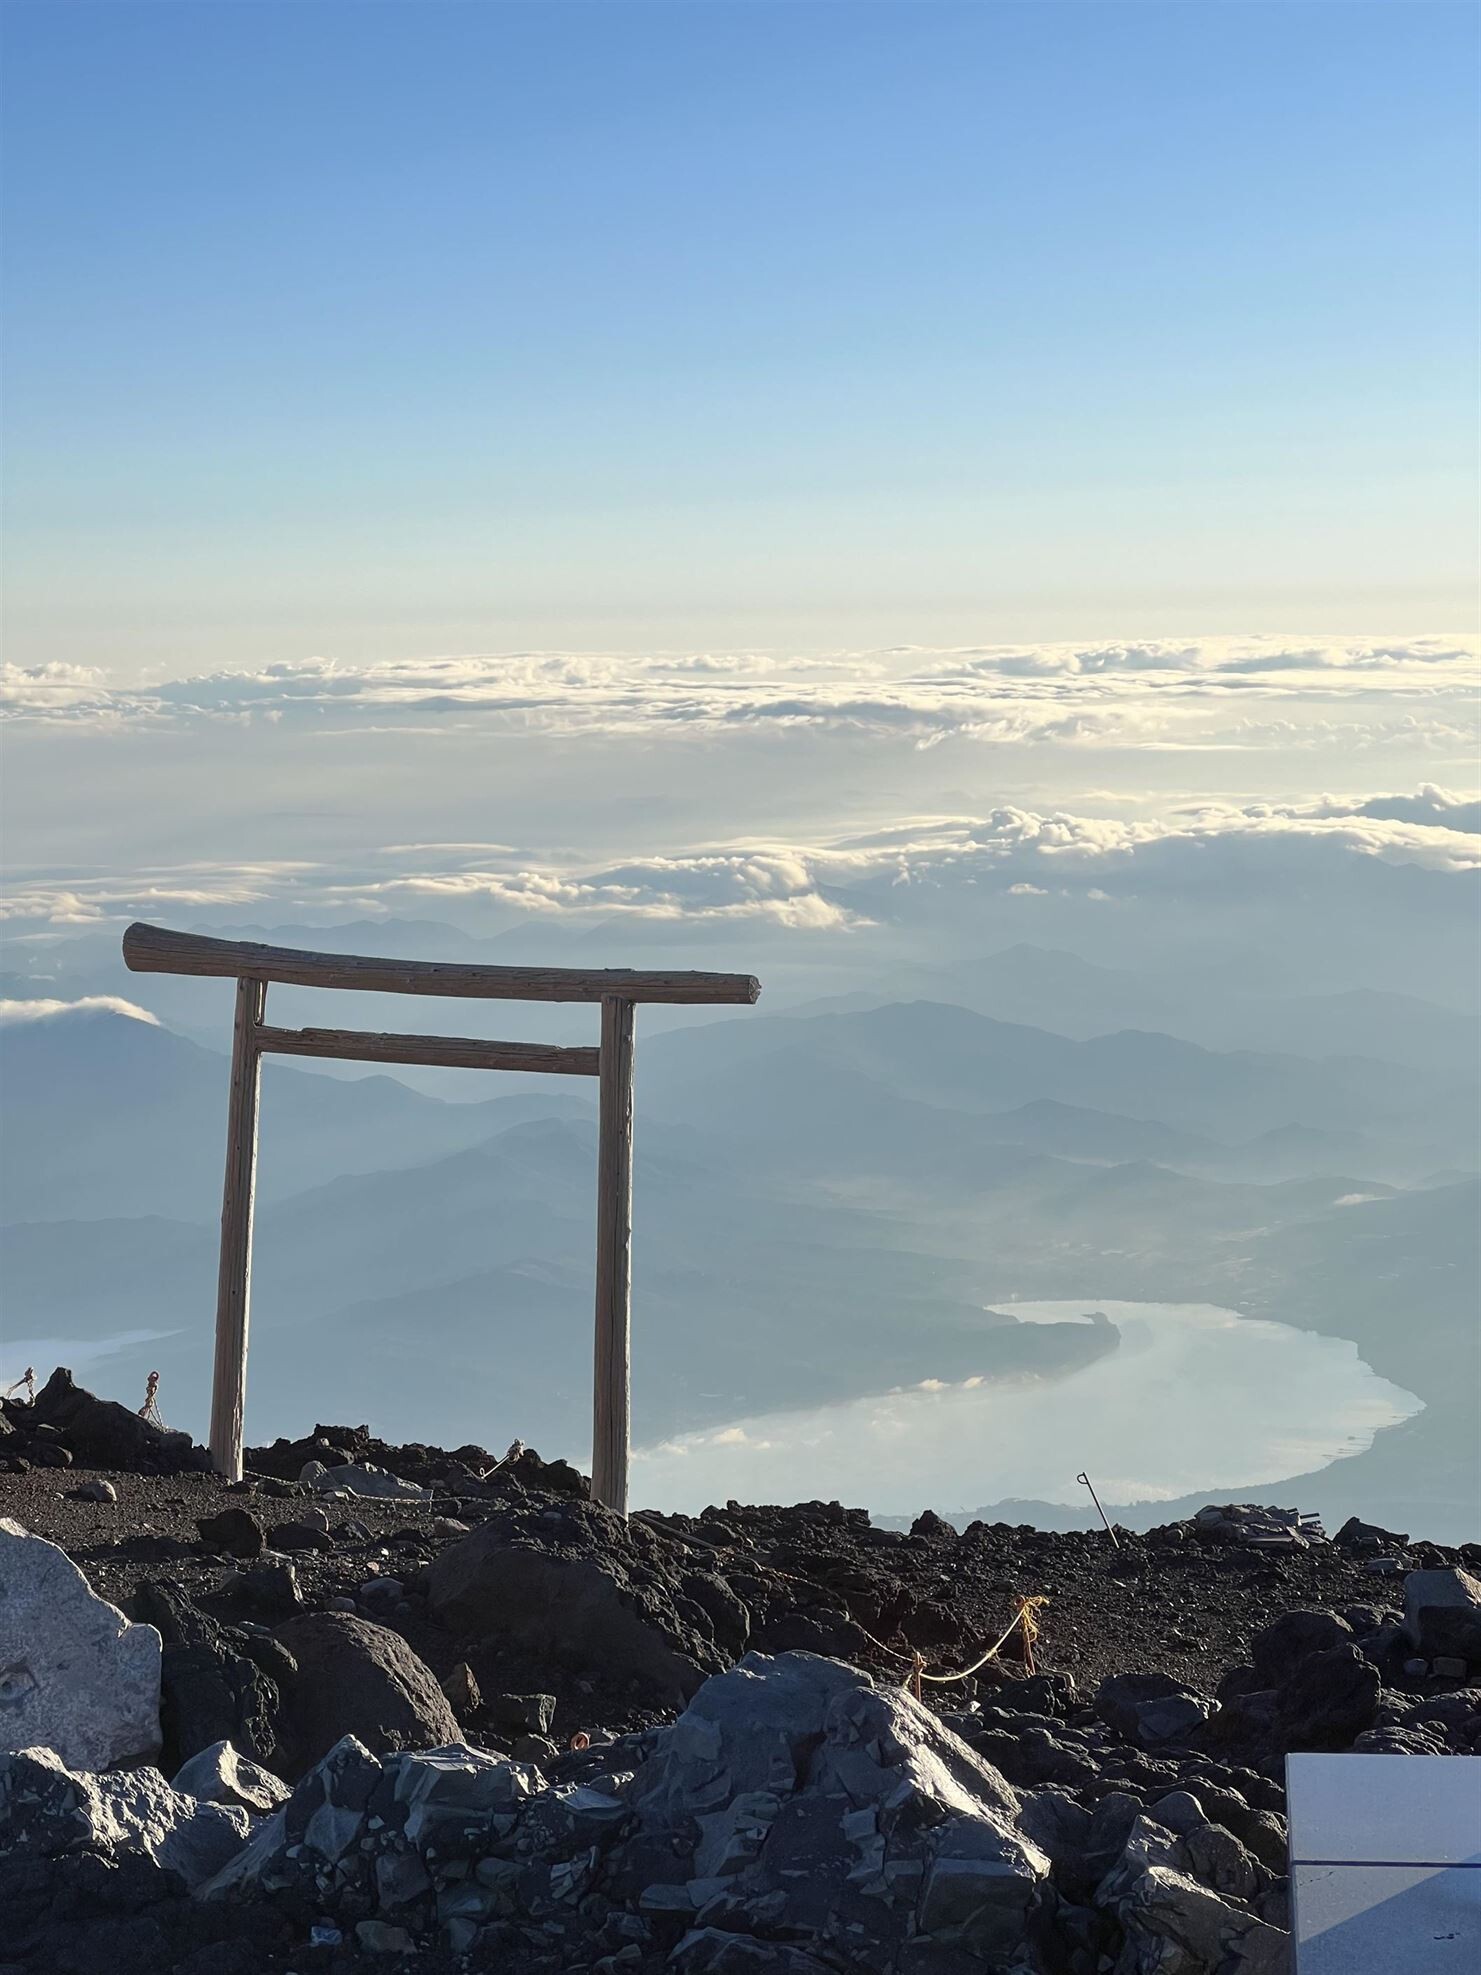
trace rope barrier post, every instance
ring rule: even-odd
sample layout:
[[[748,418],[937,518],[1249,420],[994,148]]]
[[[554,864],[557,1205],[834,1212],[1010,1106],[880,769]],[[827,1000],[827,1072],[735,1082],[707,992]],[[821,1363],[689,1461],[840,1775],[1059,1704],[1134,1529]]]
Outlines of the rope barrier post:
[[[1037,1634],[1037,1624],[1034,1614],[1034,1600],[1023,1599],[1018,1616],[1021,1628],[1023,1661],[1027,1672],[1031,1677],[1036,1671],[1034,1652],[1034,1641]]]
[[[922,1681],[934,1684],[952,1684],[969,1678],[994,1659],[1016,1630],[1022,1629],[1024,1658],[1029,1672],[1034,1672],[1033,1643],[1038,1634],[1037,1609],[1049,1602],[1046,1594],[1035,1594],[1020,1598],[1017,1610],[1005,1631],[968,1666],[952,1673],[934,1673],[926,1671],[924,1658],[917,1647],[911,1650],[912,1667],[903,1684],[911,1689],[918,1700],[922,1697]],[[876,1641],[871,1642],[894,1658],[904,1659]]]
[[[1113,1546],[1119,1549],[1119,1542],[1101,1504],[1095,1489],[1087,1474],[1083,1471],[1076,1475],[1076,1480],[1088,1488],[1107,1533],[1111,1539]]]

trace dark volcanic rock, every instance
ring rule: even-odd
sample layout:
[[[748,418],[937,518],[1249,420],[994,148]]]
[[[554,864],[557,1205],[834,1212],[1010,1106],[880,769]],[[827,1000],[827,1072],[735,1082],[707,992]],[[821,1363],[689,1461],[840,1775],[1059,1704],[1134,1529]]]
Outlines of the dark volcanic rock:
[[[374,1753],[440,1746],[460,1740],[459,1725],[432,1672],[396,1632],[345,1613],[322,1613],[294,1619],[276,1630],[275,1638],[293,1656],[297,1669],[285,1690],[282,1723],[291,1752],[290,1774],[298,1774],[319,1760],[343,1735],[355,1735]]]
[[[516,1649],[568,1669],[599,1669],[603,1676],[634,1681],[658,1699],[681,1701],[694,1692],[706,1672],[725,1664],[710,1614],[687,1594],[672,1549],[642,1523],[627,1524],[594,1505],[571,1500],[556,1512],[512,1508],[441,1552],[427,1573],[431,1611],[461,1640]]]
[[[1406,1577],[1404,1630],[1411,1644],[1426,1656],[1452,1656],[1481,1665],[1481,1581],[1462,1568],[1416,1570]]]
[[[1375,1553],[1380,1550],[1389,1551],[1406,1547],[1409,1541],[1408,1535],[1388,1531],[1377,1525],[1365,1522],[1356,1517],[1351,1517],[1339,1528],[1332,1540],[1335,1544],[1362,1552]]]
[[[1157,1673],[1128,1673],[1111,1677],[1099,1686],[1093,1703],[1096,1714],[1126,1740],[1145,1748],[1191,1741],[1212,1711],[1211,1703],[1180,1683]]]
[[[312,1522],[295,1520],[274,1526],[268,1533],[267,1540],[270,1547],[281,1552],[294,1552],[308,1550],[331,1552],[336,1547],[333,1535],[324,1527]]]
[[[356,1457],[354,1446],[361,1437],[367,1446],[372,1439],[367,1426],[356,1429],[339,1429],[316,1426],[313,1434],[291,1441],[281,1437],[269,1447],[250,1448],[245,1451],[244,1464],[250,1475],[270,1477],[295,1484],[303,1467],[313,1460],[326,1467],[349,1465]]]
[[[269,1622],[282,1619],[302,1607],[303,1597],[294,1565],[288,1561],[267,1559],[253,1564],[249,1569],[229,1575],[218,1585],[212,1596],[212,1602],[228,1611],[231,1616],[248,1616]]]
[[[360,1429],[327,1428],[283,1457],[373,1461],[419,1486],[448,1489],[429,1515],[371,1501],[325,1508],[284,1478],[227,1492],[213,1475],[169,1483],[120,1472],[117,1503],[100,1510],[45,1473],[4,1479],[8,1506],[65,1545],[105,1592],[165,1633],[166,1759],[224,1742],[290,1779],[346,1726],[388,1754],[343,1739],[301,1780],[292,1811],[226,1905],[202,1905],[125,1852],[44,1860],[50,1887],[0,1843],[0,1975],[305,1975],[312,1964],[353,1975],[399,1966],[498,1968],[501,1975],[661,1975],[664,1970],[922,1975],[1173,1975],[1273,1975],[1287,1963],[1283,1754],[1297,1747],[1456,1755],[1481,1748],[1481,1695],[1450,1655],[1417,1653],[1393,1609],[1405,1565],[1416,1565],[1410,1626],[1466,1624],[1465,1554],[1416,1543],[1392,1584],[1367,1573],[1363,1547],[1307,1542],[1273,1553],[1199,1541],[1180,1523],[1111,1552],[1103,1536],[977,1523],[958,1537],[926,1520],[909,1536],[834,1503],[712,1508],[702,1516],[611,1517],[527,1454],[497,1464],[477,1449],[385,1448]],[[294,1551],[228,1571],[190,1537],[228,1503],[245,1516],[273,1493],[298,1496],[271,1542]],[[953,1677],[1003,1633],[1020,1601],[1042,1593],[1032,1677],[1017,1636],[964,1681]],[[258,1620],[352,1599],[381,1618],[296,1616],[273,1637]],[[764,1649],[707,1684],[677,1723],[668,1718],[687,1689],[749,1647]],[[914,1651],[945,1684],[902,1695]],[[821,1649],[851,1666],[762,1654],[791,1645]],[[459,1734],[511,1748],[524,1764],[459,1746]],[[140,1569],[174,1582],[141,1593]],[[1024,1842],[1047,1861],[1025,1874]],[[60,1434],[10,1437],[60,1448]]]
[[[1277,1706],[1281,1736],[1287,1752],[1349,1749],[1357,1735],[1374,1724],[1381,1685],[1379,1672],[1351,1643],[1315,1653],[1302,1660],[1277,1691]]]
[[[117,1402],[102,1400],[74,1383],[70,1371],[58,1367],[36,1397],[30,1413],[34,1428],[55,1428],[70,1456],[95,1466],[126,1471],[163,1474],[210,1468],[209,1454],[193,1444],[187,1434],[158,1428]]]
[[[586,1480],[565,1461],[546,1463],[533,1450],[523,1449],[499,1462],[483,1448],[469,1445],[450,1451],[415,1443],[396,1445],[379,1440],[365,1425],[350,1427],[318,1424],[311,1435],[295,1440],[279,1439],[270,1446],[246,1449],[245,1464],[250,1473],[295,1483],[307,1463],[314,1462],[331,1469],[353,1463],[368,1464],[423,1487],[443,1487],[455,1493],[476,1485],[496,1470],[499,1483],[515,1490],[531,1487],[549,1494],[583,1496],[589,1492]]]
[[[561,1459],[546,1462],[532,1449],[525,1449],[504,1471],[508,1476],[525,1488],[578,1499],[590,1499],[590,1482],[571,1464]]]
[[[466,1661],[459,1661],[450,1674],[440,1683],[443,1694],[460,1723],[467,1723],[483,1709],[483,1698],[476,1677]]]
[[[488,1718],[498,1732],[513,1735],[548,1735],[555,1711],[555,1697],[547,1694],[522,1694],[502,1693],[491,1696],[487,1703]]]
[[[1328,1611],[1289,1611],[1258,1633],[1252,1643],[1251,1656],[1259,1687],[1277,1687],[1290,1676],[1301,1661],[1313,1654],[1353,1642],[1352,1627]]]
[[[160,1710],[164,1768],[171,1774],[190,1758],[219,1741],[228,1739],[240,1753],[267,1767],[276,1767],[279,1757],[276,1720],[281,1694],[275,1681],[239,1649],[240,1638],[203,1613],[176,1588],[146,1580],[133,1600],[135,1617],[158,1628],[163,1641]]]
[[[231,1507],[212,1517],[198,1519],[197,1524],[202,1540],[214,1549],[242,1560],[254,1560],[260,1556],[265,1546],[264,1527],[251,1512],[241,1507]]]

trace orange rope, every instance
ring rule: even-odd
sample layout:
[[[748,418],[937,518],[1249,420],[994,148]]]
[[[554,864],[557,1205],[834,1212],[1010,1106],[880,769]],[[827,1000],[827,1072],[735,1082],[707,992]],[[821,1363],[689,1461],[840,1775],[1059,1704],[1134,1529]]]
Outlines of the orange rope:
[[[1036,1671],[1033,1647],[1039,1633],[1037,1610],[1050,1601],[1045,1594],[1020,1597],[1014,1616],[1000,1637],[969,1666],[952,1673],[934,1673],[926,1671],[926,1661],[919,1649],[912,1647],[907,1655],[887,1646],[859,1626],[860,1630],[875,1649],[909,1668],[902,1684],[910,1689],[918,1700],[922,1698],[922,1683],[951,1684],[970,1677],[995,1657],[1016,1631],[1022,1629],[1024,1641],[1024,1661],[1029,1674]]]
[[[1038,1635],[1037,1608],[1049,1603],[1047,1596],[1041,1594],[1020,1599],[1018,1608],[1008,1626],[996,1642],[987,1648],[975,1662],[958,1672],[946,1674],[917,1671],[916,1680],[930,1681],[934,1684],[947,1684],[962,1680],[977,1672],[992,1659],[1021,1626],[1024,1638],[1024,1659],[1029,1673],[1035,1672],[1033,1645]]]

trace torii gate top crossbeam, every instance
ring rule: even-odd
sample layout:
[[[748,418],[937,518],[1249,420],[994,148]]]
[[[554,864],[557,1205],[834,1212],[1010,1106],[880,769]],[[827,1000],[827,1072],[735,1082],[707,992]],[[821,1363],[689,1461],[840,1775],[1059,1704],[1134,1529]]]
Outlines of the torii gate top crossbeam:
[[[755,1004],[760,982],[748,975],[685,971],[552,968],[433,962],[313,952],[191,934],[136,922],[123,935],[123,958],[131,971],[242,978],[312,987],[467,998],[598,1003],[608,998],[666,1004]]]

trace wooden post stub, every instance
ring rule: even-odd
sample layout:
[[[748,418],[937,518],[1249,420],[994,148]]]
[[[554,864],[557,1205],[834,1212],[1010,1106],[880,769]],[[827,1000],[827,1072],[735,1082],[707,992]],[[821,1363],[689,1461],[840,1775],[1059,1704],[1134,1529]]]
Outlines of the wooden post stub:
[[[624,1516],[627,1512],[630,1412],[631,1214],[633,1110],[634,1003],[626,998],[606,997],[602,1003],[600,1057],[592,1491],[595,1499]]]
[[[266,983],[243,977],[237,981],[223,1196],[210,1439],[210,1451],[215,1468],[229,1480],[241,1480],[242,1471],[252,1236],[261,1058],[257,1037],[264,1016]]]

